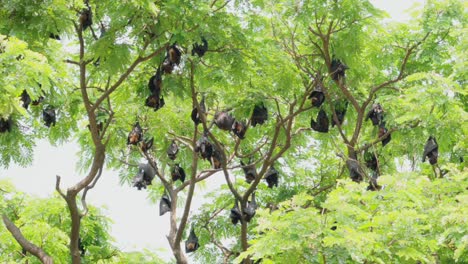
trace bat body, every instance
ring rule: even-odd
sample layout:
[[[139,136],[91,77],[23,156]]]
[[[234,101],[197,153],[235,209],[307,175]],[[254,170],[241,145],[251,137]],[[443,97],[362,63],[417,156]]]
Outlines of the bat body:
[[[51,108],[48,108],[43,110],[43,119],[44,123],[47,127],[54,126],[55,126],[56,122],[56,114],[55,110]]]
[[[323,109],[321,109],[318,114],[317,117],[317,121],[315,121],[312,117],[311,122],[311,128],[317,132],[326,133],[329,131],[329,121],[328,117],[326,113]]]
[[[438,159],[438,145],[436,140],[435,137],[431,136],[430,136],[427,141],[424,148],[423,159],[422,161],[425,162],[427,156],[431,165],[433,165],[437,163]]]
[[[263,105],[255,105],[251,118],[251,123],[254,128],[257,124],[261,125],[265,123],[268,119],[268,112],[266,107],[262,104]]]

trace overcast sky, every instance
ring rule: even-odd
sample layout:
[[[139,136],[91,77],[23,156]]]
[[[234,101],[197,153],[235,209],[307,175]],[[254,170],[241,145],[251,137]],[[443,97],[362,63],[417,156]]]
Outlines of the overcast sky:
[[[150,204],[147,198],[147,194],[144,190],[140,191],[129,186],[120,186],[118,176],[115,172],[105,171],[95,188],[88,193],[88,203],[106,208],[104,212],[113,220],[111,234],[115,239],[118,247],[125,251],[138,250],[144,247],[150,249],[159,251],[162,256],[168,259],[171,255],[166,237],[169,224],[169,214],[159,217],[159,205]],[[75,172],[78,148],[76,144],[67,144],[58,148],[53,147],[44,141],[40,141],[36,149],[33,164],[27,168],[23,168],[13,165],[8,170],[0,169],[0,178],[9,178],[20,191],[43,197],[51,196],[55,190],[55,175],[62,176],[62,189],[77,182],[82,176]],[[422,3],[422,0],[370,0],[374,5],[390,14],[392,20],[405,21],[409,19],[409,14],[405,11],[416,3]],[[210,190],[200,190],[198,185],[195,191],[199,197],[195,197],[192,212],[195,212],[200,205],[201,196]],[[220,184],[223,177],[211,177],[209,185],[213,187]]]

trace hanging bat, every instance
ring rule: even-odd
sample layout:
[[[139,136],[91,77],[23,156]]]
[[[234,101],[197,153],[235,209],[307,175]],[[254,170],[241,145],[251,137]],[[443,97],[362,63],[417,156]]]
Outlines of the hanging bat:
[[[217,126],[219,129],[228,131],[231,130],[234,122],[234,118],[229,114],[226,112],[219,112],[215,114],[215,119],[214,121]]]
[[[255,180],[257,175],[256,168],[254,164],[250,165],[247,165],[245,164],[241,161],[242,168],[244,172],[247,184],[248,183],[250,183]]]
[[[367,114],[366,120],[371,119],[372,122],[374,126],[379,125],[383,120],[383,109],[380,104],[376,103],[378,104],[373,104],[371,109]]]
[[[336,115],[338,120],[338,123],[340,125],[342,125],[346,114],[348,105],[348,101],[342,102],[337,101],[334,106]],[[337,123],[336,123],[334,118],[332,118],[332,127],[334,127]]]
[[[20,98],[22,99],[20,99],[23,103],[23,105],[22,106],[27,110],[29,106],[30,103],[32,102],[30,97],[26,90],[23,90],[23,91]]]
[[[165,74],[171,74],[174,68],[174,64],[170,62],[169,58],[165,57],[167,58],[163,61],[162,67]]]
[[[132,130],[129,134],[127,140],[127,145],[136,145],[142,140],[143,136],[143,131],[141,127],[140,126],[139,122],[136,122]]]
[[[202,137],[196,142],[195,151],[195,152],[199,152],[202,158],[205,159],[210,160],[213,154],[213,147],[206,134],[205,132]]]
[[[361,168],[359,163],[357,160],[356,156],[350,156],[346,162],[347,167],[349,171],[351,179],[356,182],[361,182],[364,178],[364,173]]]
[[[311,128],[317,132],[326,133],[329,131],[329,121],[328,117],[326,113],[323,109],[321,109],[318,114],[317,117],[317,121],[315,121],[312,117],[311,122]]]
[[[167,55],[169,60],[172,64],[179,65],[181,60],[181,52],[179,48],[178,48],[176,44],[174,44],[168,48]]]
[[[240,139],[244,139],[245,138],[246,128],[247,130],[245,123],[240,121],[235,120],[232,126],[232,130],[234,134],[238,136]]]
[[[385,122],[381,122],[379,126],[379,130],[378,137],[380,138],[384,136],[388,131],[386,127],[385,126]],[[391,140],[391,134],[389,134],[384,138],[382,140],[382,146],[384,146],[388,144]]]
[[[133,182],[133,187],[137,187],[139,191],[143,188],[146,189],[146,187],[152,184],[152,180],[153,180],[156,174],[156,170],[148,163],[144,164],[145,163],[140,163],[138,167],[138,172],[136,176],[133,179],[132,184]]]
[[[325,100],[325,96],[323,92],[322,91],[322,87],[318,86],[317,86],[315,90],[311,92],[311,93],[308,98],[311,99],[312,105],[315,107],[320,107],[323,103]]]
[[[223,160],[223,157],[220,150],[215,146],[214,145],[214,149],[213,154],[211,158],[211,162],[213,166],[214,169],[221,169]]]
[[[83,9],[80,15],[80,23],[83,31],[85,30],[92,25],[92,11],[90,7],[88,5],[88,8]]]
[[[44,108],[42,115],[43,113],[43,119],[44,123],[47,127],[54,126],[55,126],[56,122],[56,114],[55,109],[51,108],[46,108],[45,110]]]
[[[200,105],[199,103],[201,113],[200,114],[197,108],[198,107],[194,107],[191,114],[191,118],[192,120],[195,124],[196,125],[200,124],[202,122],[201,115],[202,113],[203,115],[206,111],[205,103],[205,99],[203,95],[200,103]]]
[[[251,118],[251,123],[254,128],[258,123],[260,125],[265,123],[268,119],[268,112],[266,107],[265,107],[262,102],[262,105],[255,105]]]
[[[367,167],[373,171],[377,171],[378,169],[378,162],[376,154],[373,152],[366,152],[364,155],[364,159],[366,163],[366,167]]]
[[[168,149],[167,148],[167,153],[168,157],[172,160],[175,160],[178,152],[179,150],[178,146],[174,140],[172,140],[172,141]]]
[[[162,96],[160,97],[154,93],[147,98],[145,102],[145,106],[152,108],[156,111],[162,108],[165,104],[164,97]]]
[[[375,171],[373,171],[369,183],[369,187],[368,185],[367,190],[372,191],[377,191],[381,189],[381,186],[377,184],[378,173]]]
[[[160,211],[160,216],[164,215],[166,213],[171,211],[171,201],[169,197],[165,194],[161,197],[159,209]]]
[[[438,144],[435,138],[436,137],[430,136],[427,141],[424,148],[423,157],[422,161],[425,162],[427,156],[428,160],[429,158],[429,163],[432,165],[436,164],[438,160]]]
[[[148,83],[148,87],[151,93],[152,94],[157,96],[155,97],[159,97],[160,94],[162,89],[162,72],[160,68],[158,66],[158,68],[155,75],[154,75],[150,78]]]
[[[235,225],[240,221],[242,216],[238,206],[238,201],[236,198],[234,207],[230,210],[230,216],[231,222]]]
[[[148,139],[144,140],[141,144],[141,150],[144,152],[146,152],[152,148],[154,139],[152,136],[150,139]]]
[[[267,182],[269,188],[273,188],[275,185],[277,188],[278,184],[278,180],[279,174],[277,170],[272,166],[271,166],[267,172],[264,177]]]
[[[186,253],[190,253],[195,251],[199,248],[199,244],[198,239],[194,231],[194,228],[192,227],[188,238],[185,242],[185,247]]]
[[[202,44],[195,43],[193,46],[192,51],[192,56],[198,55],[200,58],[205,54],[208,49],[208,44],[207,40],[203,37],[202,38]]]
[[[13,122],[10,115],[10,117],[9,117],[5,119],[2,117],[0,117],[0,133],[11,132],[12,126],[13,126]]]
[[[340,61],[341,60],[333,59],[331,63],[331,76],[333,80],[337,81],[345,77],[345,70],[349,69],[349,67],[345,64]]]
[[[185,180],[186,176],[185,172],[183,168],[178,165],[180,164],[175,164],[175,165],[172,170],[171,174],[173,182],[179,180],[183,183]]]
[[[249,202],[247,202],[246,206],[243,211],[244,215],[244,219],[248,222],[253,218],[256,212],[257,206],[257,204],[255,198],[255,192],[253,192],[252,195],[252,200]]]

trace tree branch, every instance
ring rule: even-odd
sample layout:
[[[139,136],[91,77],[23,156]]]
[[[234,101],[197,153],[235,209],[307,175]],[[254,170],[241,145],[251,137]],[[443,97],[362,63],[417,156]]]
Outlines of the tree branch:
[[[4,214],[3,213],[2,218],[4,223],[7,229],[12,235],[18,243],[22,248],[36,257],[43,263],[46,264],[53,264],[53,259],[41,248],[32,243],[25,238],[18,227]]]

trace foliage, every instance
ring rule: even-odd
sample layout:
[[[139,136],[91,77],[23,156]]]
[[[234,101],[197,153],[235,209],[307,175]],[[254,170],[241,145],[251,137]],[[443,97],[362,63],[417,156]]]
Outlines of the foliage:
[[[249,263],[249,257],[280,262],[392,262],[465,260],[467,239],[463,236],[462,199],[466,195],[467,129],[466,55],[466,15],[461,0],[430,1],[407,23],[384,22],[385,13],[366,0],[256,1],[192,1],[188,0],[78,1],[0,1],[0,88],[0,118],[12,117],[12,132],[0,133],[0,166],[7,167],[13,162],[26,166],[30,164],[35,140],[46,137],[53,145],[73,140],[81,146],[78,167],[88,176],[60,195],[68,202],[70,218],[57,198],[13,203],[16,209],[7,213],[36,242],[42,237],[34,232],[36,223],[57,233],[52,242],[42,244],[46,252],[66,260],[68,242],[76,253],[79,232],[91,256],[83,261],[98,261],[112,255],[115,261],[160,261],[148,252],[122,255],[113,249],[106,234],[107,221],[99,218],[94,208],[81,220],[87,205],[77,206],[80,195],[85,195],[99,179],[103,169],[118,169],[122,183],[130,186],[140,162],[149,162],[156,171],[156,178],[146,191],[151,200],[158,201],[165,191],[172,200],[171,221],[168,239],[177,262],[187,262],[181,246],[191,223],[199,235],[201,247],[192,257],[202,263],[238,261]],[[148,88],[148,81],[164,63],[171,45],[177,45],[183,55],[172,73],[163,74],[161,94],[166,105],[157,111],[145,106],[145,99],[152,93]],[[232,226],[228,215],[236,199],[244,209],[255,190],[260,207],[281,208],[271,214],[260,212],[248,223],[242,218],[240,226]],[[208,201],[196,216],[189,217],[195,185],[208,185],[217,171],[225,177],[226,185],[207,196]],[[234,118],[247,124],[246,138],[241,139],[214,126],[215,114],[227,110]],[[224,158],[220,168],[215,168],[195,152],[196,142],[205,132]],[[345,103],[347,107],[344,121],[325,134],[311,130],[311,119],[323,110],[333,122]],[[127,136],[136,121],[142,125],[145,139],[154,138],[154,148],[143,152],[140,146],[127,145]],[[439,163],[433,166],[421,162],[422,151],[428,136],[436,136],[439,146]],[[353,171],[349,162],[355,162],[359,181],[376,180],[387,187],[378,192],[363,191],[363,186],[346,180]],[[261,103],[269,110],[269,119],[264,125],[248,126],[253,108]],[[279,188],[269,189],[260,182],[271,166],[275,166],[281,175]],[[255,164],[259,176],[250,185],[244,181],[239,162]],[[207,110],[201,125],[194,127],[189,115],[204,97]],[[379,128],[366,119],[366,113],[377,103],[383,107],[384,116]],[[42,124],[42,109],[55,108],[58,114],[57,124],[49,129]],[[308,96],[320,86],[326,101],[320,108],[312,107]],[[177,163],[186,171],[187,182],[171,181],[171,168]],[[44,101],[25,110],[19,98],[25,89],[34,101],[43,96]],[[195,44],[206,38],[209,48],[203,57],[191,55]],[[166,154],[166,150],[173,139],[181,149],[174,162]],[[338,60],[349,67],[343,77],[335,78],[334,65]],[[83,30],[83,14],[89,7],[93,12],[93,25]],[[366,168],[366,153],[377,156],[377,169]],[[19,248],[4,232],[10,253]],[[37,220],[44,211],[52,216],[46,221]],[[385,136],[391,136],[391,142],[384,147]],[[76,256],[72,263],[81,263]]]
[[[280,209],[271,213],[263,209],[256,230],[256,238],[252,240],[252,246],[238,257],[238,261],[250,253],[255,259],[263,259],[263,263],[282,263],[287,260],[293,263],[346,263],[350,262],[365,263],[412,263],[419,261],[426,263],[446,263],[450,262],[465,263],[468,259],[466,227],[467,223],[466,189],[468,185],[468,174],[464,172],[454,172],[451,177],[431,181],[426,177],[413,173],[402,173],[382,176],[380,182],[385,186],[380,192],[366,191],[364,185],[355,183],[349,180],[340,180],[336,189],[329,193],[326,201],[321,204],[322,208],[310,207],[308,201],[316,198],[303,193],[297,195],[292,199],[281,204]]]
[[[21,228],[23,235],[32,242],[43,247],[45,251],[52,256],[57,263],[67,263],[69,259],[69,251],[68,247],[69,239],[68,234],[70,227],[70,221],[67,216],[67,210],[64,206],[63,200],[56,196],[48,198],[40,198],[29,196],[14,189],[10,182],[0,181],[0,212],[7,215],[11,221]],[[102,214],[101,210],[91,206],[88,217],[84,220],[80,234],[82,245],[85,249],[84,256],[85,263],[113,263],[121,253],[112,244],[113,241],[109,234],[109,225],[111,220]],[[33,255],[23,253],[20,246],[2,224],[0,227],[0,251],[5,253],[0,254],[0,262],[5,263],[40,263]]]

